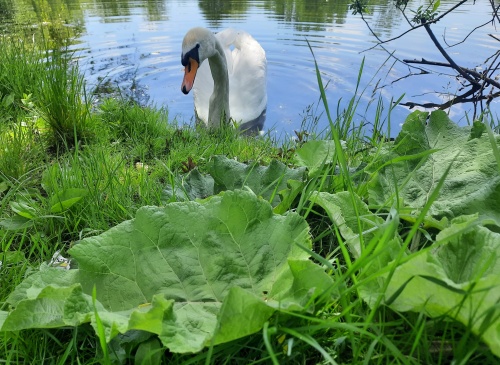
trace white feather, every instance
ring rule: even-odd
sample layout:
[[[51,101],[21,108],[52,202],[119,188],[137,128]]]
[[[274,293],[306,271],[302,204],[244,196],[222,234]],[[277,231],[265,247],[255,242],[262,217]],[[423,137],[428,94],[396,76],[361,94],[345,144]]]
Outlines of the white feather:
[[[258,42],[249,34],[243,31],[229,28],[216,34],[216,38],[223,46],[226,57],[229,80],[229,107],[232,119],[242,124],[252,121],[258,118],[266,108],[267,102],[266,80],[267,72],[267,62],[265,52]],[[209,119],[209,100],[213,92],[214,82],[208,62],[203,62],[198,70],[193,87],[195,108],[198,118],[206,123]]]

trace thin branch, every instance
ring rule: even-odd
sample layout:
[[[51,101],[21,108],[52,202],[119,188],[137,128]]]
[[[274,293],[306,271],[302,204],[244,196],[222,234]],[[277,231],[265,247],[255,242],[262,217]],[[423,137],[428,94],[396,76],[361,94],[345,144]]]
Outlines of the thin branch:
[[[485,63],[489,62],[490,59],[494,58],[494,61],[491,63],[494,63],[500,53],[500,50],[497,50],[496,52],[487,58],[484,62]]]
[[[457,65],[462,71],[480,80],[484,80],[486,84],[489,84],[499,89],[500,89],[500,83],[497,81],[485,76],[485,74],[463,67]],[[424,59],[420,60],[410,60],[404,59],[403,62],[411,64],[420,64],[437,66],[442,67],[446,67],[456,69],[451,65],[446,63],[433,61],[429,61]]]
[[[472,84],[477,86],[478,87],[479,87],[479,83],[468,74],[459,66],[455,63],[455,62],[448,54],[444,49],[436,38],[429,25],[429,23],[424,23],[423,25],[431,39],[436,47],[453,68],[468,81]]]
[[[442,14],[437,17],[433,20],[429,22],[423,23],[416,26],[413,26],[409,29],[392,38],[385,40],[380,40],[380,38],[374,34],[374,32],[370,29],[372,33],[377,39],[380,42],[365,50],[366,51],[376,48],[378,46],[398,39],[412,31],[413,31],[426,25],[427,24],[436,23],[454,10],[470,0],[462,0],[454,6]],[[409,21],[405,14],[403,9],[400,10],[408,21]],[[362,12],[360,16],[363,16]]]
[[[436,37],[430,25],[436,23],[463,5],[469,0],[460,0],[449,9],[430,21],[425,18],[410,20],[405,12],[407,3],[402,6],[397,6],[410,28],[399,34],[389,39],[383,40],[376,34],[364,16],[363,11],[358,11],[362,19],[371,33],[376,39],[378,43],[362,52],[373,49],[379,46],[398,62],[402,62],[410,67],[409,74],[393,82],[415,75],[417,75],[410,70],[415,69],[421,70],[421,74],[433,72],[424,68],[412,66],[416,64],[444,67],[454,70],[459,76],[455,74],[449,76],[456,77],[461,86],[459,92],[465,91],[462,95],[449,94],[449,101],[442,103],[425,103],[421,104],[412,102],[400,103],[400,105],[407,106],[411,108],[418,106],[426,108],[435,108],[446,109],[456,104],[473,102],[475,109],[479,105],[483,109],[483,100],[488,105],[492,100],[500,95],[500,82],[495,79],[493,73],[499,69],[500,65],[500,50],[487,58],[483,63],[485,70],[481,72],[459,66],[450,56]],[[422,59],[421,61],[405,59],[401,60],[385,48],[385,44],[403,37],[410,32],[423,26],[429,37],[447,62],[435,62]],[[496,5],[494,0],[489,0],[492,10],[492,16],[489,21],[474,28],[460,41],[450,45],[446,40],[446,33],[443,37],[444,44],[450,48],[465,42],[474,32],[490,23],[494,25],[496,20],[500,21],[499,13],[500,11],[500,5]],[[493,35],[489,35],[500,42],[500,39]],[[386,87],[377,85],[375,89]],[[489,92],[485,90],[491,85]],[[423,14],[427,14],[428,8]],[[414,27],[415,23],[420,23]],[[471,1],[475,4],[475,0]]]
[[[487,103],[496,97],[500,96],[500,92],[485,95],[477,96],[479,97],[468,98],[468,96],[472,95],[472,90],[468,91],[468,92],[456,97],[449,101],[445,103],[440,104],[436,103],[418,103],[410,102],[400,103],[399,105],[408,107],[411,109],[415,107],[430,108],[437,108],[442,110],[450,107],[457,104],[482,101],[483,100],[487,100]]]
[[[495,59],[492,63],[491,69],[490,67],[486,72],[490,72],[489,77],[490,79],[493,75],[493,71],[494,72],[498,70],[500,66],[500,62],[496,64],[497,65],[493,67],[493,63],[496,62],[496,61],[500,55],[500,54],[498,51],[495,58]]]
[[[495,5],[494,0],[491,0],[489,1],[492,8],[493,14],[493,18],[492,20],[493,24],[494,22],[495,17],[500,23],[500,19],[498,13],[498,12],[495,11]]]
[[[470,36],[477,30],[491,23],[491,20],[488,20],[488,21],[482,24],[477,26],[470,31],[462,40],[453,44],[448,44],[445,38],[444,36],[443,39],[447,47],[451,48],[463,43],[467,40],[469,36]],[[498,10],[498,9],[499,8],[495,9]]]
[[[500,38],[495,35],[491,34],[488,34],[488,35],[498,41],[500,41]]]
[[[383,46],[383,42],[379,37],[373,30],[366,19],[365,18],[363,13],[360,13],[361,18],[374,37],[380,42],[375,46],[361,52],[364,52],[371,49],[375,47],[379,46],[393,58],[397,61],[404,64],[404,62],[400,59],[398,57],[394,56],[394,51],[390,52],[388,49]],[[421,68],[413,66],[409,66],[415,68],[423,72],[427,72],[427,71]]]

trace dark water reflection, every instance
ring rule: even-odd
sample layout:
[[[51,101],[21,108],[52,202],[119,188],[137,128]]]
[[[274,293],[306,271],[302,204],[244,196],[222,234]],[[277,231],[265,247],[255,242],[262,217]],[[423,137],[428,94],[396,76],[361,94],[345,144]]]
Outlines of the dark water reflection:
[[[293,131],[299,129],[304,118],[310,122],[319,116],[319,130],[327,126],[326,118],[320,115],[323,107],[316,108],[319,97],[313,60],[305,39],[312,45],[324,82],[328,84],[327,95],[332,108],[344,108],[357,89],[359,98],[355,123],[370,123],[374,118],[377,100],[380,95],[388,107],[391,100],[405,94],[404,99],[422,102],[437,101],[444,99],[432,92],[457,93],[460,86],[454,79],[432,75],[403,78],[412,70],[390,58],[387,62],[388,54],[379,48],[364,52],[375,44],[376,40],[359,16],[350,15],[349,0],[264,0],[260,1],[190,0],[0,0],[0,16],[4,31],[13,24],[44,24],[37,28],[28,26],[26,33],[37,34],[42,31],[62,43],[64,37],[72,37],[76,40],[71,46],[90,85],[118,86],[124,93],[144,103],[168,107],[171,116],[182,122],[191,123],[194,115],[192,95],[186,96],[180,92],[182,69],[180,62],[180,46],[184,33],[193,26],[206,26],[216,31],[229,27],[241,28],[252,34],[262,45],[266,51],[268,62],[268,101],[266,129],[274,129],[277,135],[293,135]],[[484,23],[489,4],[471,1],[461,11],[434,27],[436,35],[450,43],[461,40],[472,27]],[[466,67],[480,67],[485,58],[499,48],[499,43],[486,35],[497,31],[491,24],[474,33],[467,43],[448,49],[459,64]],[[419,30],[387,45],[387,49],[399,58],[424,58],[439,61],[444,61],[424,32]],[[402,16],[392,5],[392,0],[372,1],[372,14],[366,17],[376,33],[383,38],[395,36],[405,28]],[[395,134],[409,111],[398,105],[391,115],[391,131]],[[450,114],[455,121],[464,123],[465,112],[471,112],[471,106],[459,105],[453,107]],[[356,88],[359,70],[364,56],[365,64],[359,88]],[[456,3],[443,1],[441,7],[446,8]],[[413,1],[409,5],[414,8],[421,2]]]

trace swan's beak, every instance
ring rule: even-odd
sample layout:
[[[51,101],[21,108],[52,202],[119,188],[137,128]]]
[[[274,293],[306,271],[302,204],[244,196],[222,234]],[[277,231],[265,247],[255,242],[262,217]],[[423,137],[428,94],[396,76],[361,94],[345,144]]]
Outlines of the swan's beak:
[[[184,70],[185,72],[184,78],[181,87],[181,89],[184,94],[188,94],[191,89],[192,89],[196,75],[198,67],[199,67],[198,62],[191,58],[189,58],[189,62],[185,68]]]

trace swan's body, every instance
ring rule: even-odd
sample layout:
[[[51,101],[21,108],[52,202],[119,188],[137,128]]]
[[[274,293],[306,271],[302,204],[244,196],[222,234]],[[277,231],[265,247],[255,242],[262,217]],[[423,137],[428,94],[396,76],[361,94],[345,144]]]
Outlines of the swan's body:
[[[194,92],[194,100],[197,117],[204,122],[211,128],[217,128],[222,123],[227,123],[230,118],[241,124],[242,128],[262,127],[264,121],[267,102],[266,80],[267,64],[264,50],[254,38],[245,32],[232,29],[227,29],[214,35],[211,31],[204,28],[192,28],[184,38],[182,48],[182,63],[185,67],[185,75],[181,89],[186,95],[192,88]]]

